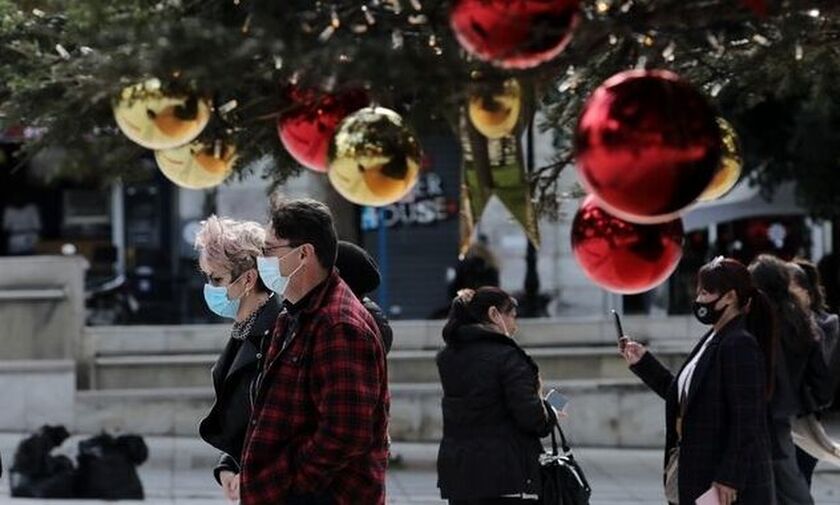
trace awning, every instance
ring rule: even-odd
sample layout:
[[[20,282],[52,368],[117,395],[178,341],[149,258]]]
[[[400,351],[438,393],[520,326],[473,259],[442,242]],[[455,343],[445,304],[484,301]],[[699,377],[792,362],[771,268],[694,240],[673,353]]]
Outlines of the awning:
[[[802,215],[807,213],[804,208],[795,203],[795,182],[785,182],[777,188],[771,200],[766,200],[761,196],[759,186],[750,186],[749,180],[741,180],[730,193],[715,201],[700,203],[690,209],[683,217],[683,222],[685,231],[704,229],[713,224],[754,217],[772,215]]]

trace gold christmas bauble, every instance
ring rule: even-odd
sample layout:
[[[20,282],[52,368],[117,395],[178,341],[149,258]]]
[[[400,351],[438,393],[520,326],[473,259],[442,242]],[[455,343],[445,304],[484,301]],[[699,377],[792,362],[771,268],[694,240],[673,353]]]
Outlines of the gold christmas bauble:
[[[211,145],[196,141],[189,144],[171,149],[155,151],[155,158],[161,171],[167,178],[180,187],[190,189],[203,189],[215,187],[222,183],[231,174],[236,158],[236,151],[234,146],[218,141]]]
[[[405,126],[402,117],[394,111],[379,107],[368,107],[347,116],[339,125],[330,143],[328,176],[333,188],[346,199],[356,204],[370,206],[383,206],[397,202],[407,195],[417,182],[421,163],[421,148],[414,134]]]
[[[716,200],[727,194],[739,181],[742,171],[743,162],[738,135],[730,123],[719,116],[717,120],[722,139],[721,160],[717,170],[712,180],[698,199],[701,202]]]
[[[175,148],[193,141],[205,127],[210,119],[211,105],[208,100],[192,95],[176,95],[165,93],[161,90],[161,82],[156,79],[150,79],[142,83],[125,88],[113,104],[114,117],[120,129],[130,140],[146,148],[156,150]]]
[[[491,139],[497,139],[511,134],[514,130],[519,119],[522,101],[522,91],[519,82],[512,78],[491,89],[484,88],[471,94],[468,105],[468,115],[474,127],[484,136]]]

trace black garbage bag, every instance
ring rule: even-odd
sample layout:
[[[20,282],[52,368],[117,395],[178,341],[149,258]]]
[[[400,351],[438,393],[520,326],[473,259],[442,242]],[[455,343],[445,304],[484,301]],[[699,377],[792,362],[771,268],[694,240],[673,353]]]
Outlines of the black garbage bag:
[[[126,499],[144,499],[144,491],[136,468],[148,459],[148,449],[142,437],[135,435],[123,435],[115,438],[105,433],[79,442],[77,481],[78,497],[109,500]]]
[[[12,497],[57,498],[75,498],[74,486],[75,482],[75,471],[72,461],[65,456],[53,456],[50,451],[59,446],[69,437],[69,433],[64,426],[54,426],[44,425],[36,433],[28,437],[21,442],[16,450],[9,476]]]

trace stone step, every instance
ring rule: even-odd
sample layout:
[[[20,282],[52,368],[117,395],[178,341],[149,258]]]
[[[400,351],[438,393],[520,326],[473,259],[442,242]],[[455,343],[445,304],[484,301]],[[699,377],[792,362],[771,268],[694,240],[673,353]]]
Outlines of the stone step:
[[[570,437],[576,444],[594,447],[658,447],[663,439],[664,403],[636,379],[546,381],[546,387],[555,387],[570,397],[569,417],[564,423]],[[157,388],[153,389],[124,389],[84,391],[76,393],[75,428],[77,432],[94,433],[103,430],[169,436],[197,436],[197,425],[211,406],[213,394],[209,388]],[[441,439],[442,425],[440,405],[441,391],[438,383],[393,383],[391,387],[392,402],[390,432],[393,440],[400,442],[432,442]]]
[[[180,387],[207,387],[210,383],[210,369],[217,358],[216,354],[205,353],[195,354],[173,353],[173,354],[106,356],[95,357],[90,389],[122,389]],[[528,353],[537,361],[544,377],[556,380],[632,378],[632,374],[613,346],[529,348]],[[438,373],[435,361],[437,350],[394,350],[388,356],[390,381],[394,383],[438,382]],[[657,355],[668,366],[677,367],[685,357],[688,348],[658,348]]]
[[[112,356],[144,354],[189,353],[208,353],[215,354],[221,351],[229,335],[230,325],[210,325],[144,326],[102,326],[84,328],[82,349],[90,356]],[[614,344],[616,338],[612,319],[605,317],[565,317],[558,318],[524,319],[518,321],[519,331],[516,338],[524,347],[583,346]],[[704,332],[704,328],[691,317],[679,316],[656,318],[645,316],[625,316],[624,329],[629,334],[642,340],[683,342],[694,341]],[[417,321],[391,321],[394,332],[393,350],[437,349],[442,346],[441,331],[444,322],[439,320]]]

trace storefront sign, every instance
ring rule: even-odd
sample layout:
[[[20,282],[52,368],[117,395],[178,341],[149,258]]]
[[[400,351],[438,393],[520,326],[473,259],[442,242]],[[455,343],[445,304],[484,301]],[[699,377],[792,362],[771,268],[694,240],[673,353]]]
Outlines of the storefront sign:
[[[387,228],[403,226],[426,226],[458,217],[458,203],[455,199],[445,196],[442,177],[433,172],[426,172],[421,175],[416,187],[410,195],[403,200],[394,204],[380,208],[366,207],[362,210],[361,225],[364,232],[378,229],[382,220]]]

